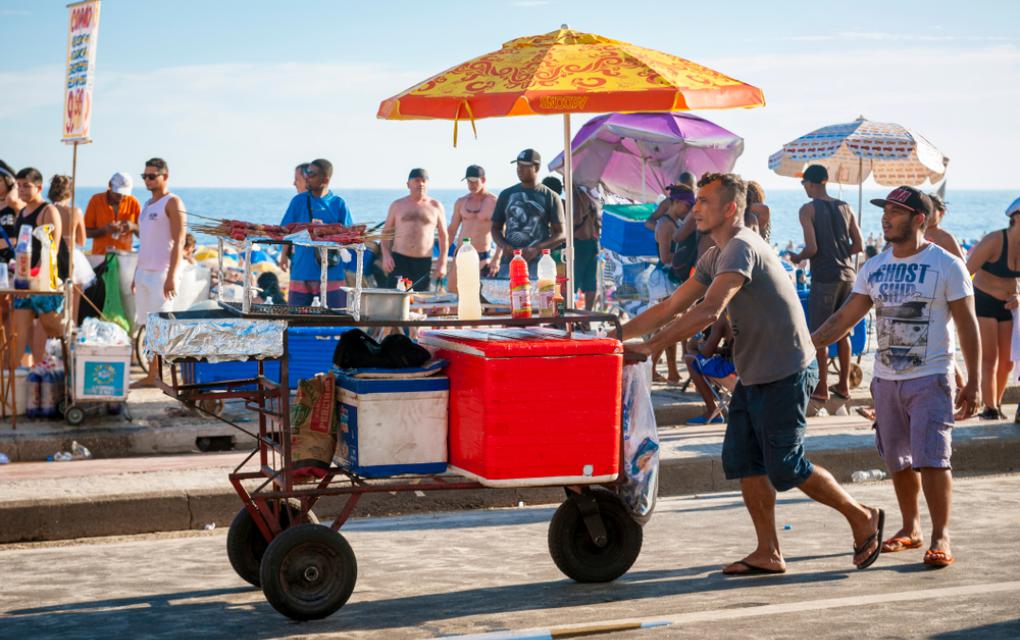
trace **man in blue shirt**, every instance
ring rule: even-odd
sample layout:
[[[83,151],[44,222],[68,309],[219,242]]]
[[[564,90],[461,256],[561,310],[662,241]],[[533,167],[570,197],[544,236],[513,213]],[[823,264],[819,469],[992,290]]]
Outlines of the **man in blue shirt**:
[[[326,159],[316,159],[308,164],[304,174],[307,190],[293,197],[280,224],[303,223],[310,222],[351,226],[353,221],[345,201],[328,189],[333,169],[332,164]],[[282,270],[291,270],[287,304],[305,306],[310,305],[314,298],[322,295],[320,288],[320,268],[317,251],[311,247],[286,246],[281,253],[279,263]],[[339,288],[345,284],[345,265],[341,263],[328,269],[328,277],[326,298],[329,308],[344,307],[345,299]]]

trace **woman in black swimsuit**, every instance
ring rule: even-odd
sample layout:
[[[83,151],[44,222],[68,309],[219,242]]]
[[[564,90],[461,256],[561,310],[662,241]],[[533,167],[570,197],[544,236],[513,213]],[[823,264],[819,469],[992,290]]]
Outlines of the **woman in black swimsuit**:
[[[1012,369],[1011,350],[1013,323],[1012,309],[1017,308],[1020,279],[1020,225],[1016,222],[1020,213],[1020,199],[1005,211],[1010,221],[1009,228],[987,234],[972,251],[967,262],[969,272],[974,276],[975,308],[978,319],[982,348],[982,397],[986,407],[978,416],[987,419],[1002,419],[1001,402]]]

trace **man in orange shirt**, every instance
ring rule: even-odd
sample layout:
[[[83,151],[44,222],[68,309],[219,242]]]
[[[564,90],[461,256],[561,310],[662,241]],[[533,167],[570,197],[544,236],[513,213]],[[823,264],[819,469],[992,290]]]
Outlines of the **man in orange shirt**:
[[[138,233],[138,218],[141,208],[137,199],[131,195],[132,180],[126,173],[118,172],[111,177],[106,192],[94,195],[88,203],[84,218],[87,237],[93,239],[91,254],[96,255],[104,255],[110,250],[131,251],[133,235]]]

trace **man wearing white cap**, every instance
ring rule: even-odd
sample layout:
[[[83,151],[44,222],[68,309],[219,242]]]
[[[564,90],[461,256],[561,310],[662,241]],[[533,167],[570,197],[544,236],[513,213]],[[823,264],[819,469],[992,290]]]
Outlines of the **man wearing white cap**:
[[[124,172],[116,172],[111,178],[106,192],[94,195],[88,203],[85,214],[86,236],[93,239],[91,253],[95,255],[104,255],[110,250],[132,251],[132,235],[138,234],[138,218],[141,208],[139,201],[131,195],[133,184],[129,175]]]

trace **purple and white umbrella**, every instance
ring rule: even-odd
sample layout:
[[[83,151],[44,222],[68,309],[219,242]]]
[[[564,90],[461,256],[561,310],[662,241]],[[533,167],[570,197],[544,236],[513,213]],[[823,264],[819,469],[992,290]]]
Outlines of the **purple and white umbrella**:
[[[675,182],[680,173],[687,171],[699,176],[708,172],[729,172],[743,151],[743,139],[722,127],[702,118],[686,113],[667,113],[651,113],[607,114],[589,120],[572,140],[573,184],[594,188],[601,183],[606,191],[637,202],[646,202],[663,192],[666,186]],[[562,172],[563,158],[562,152],[549,164],[549,170]]]

